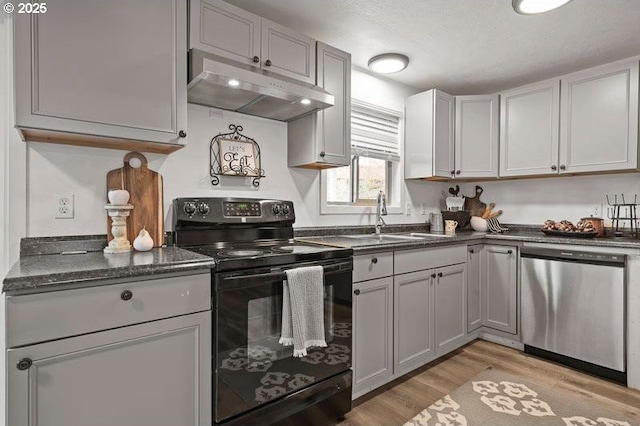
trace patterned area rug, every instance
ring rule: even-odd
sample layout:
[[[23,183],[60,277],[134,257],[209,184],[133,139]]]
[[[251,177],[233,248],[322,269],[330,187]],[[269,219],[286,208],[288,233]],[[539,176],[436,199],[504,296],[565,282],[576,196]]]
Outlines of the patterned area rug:
[[[627,418],[620,413],[609,412],[585,399],[561,390],[551,389],[538,384],[533,384],[522,379],[494,369],[488,368],[470,380],[424,410],[403,426],[502,426],[525,425],[545,426],[549,425],[570,426],[626,426],[637,425],[638,421]]]

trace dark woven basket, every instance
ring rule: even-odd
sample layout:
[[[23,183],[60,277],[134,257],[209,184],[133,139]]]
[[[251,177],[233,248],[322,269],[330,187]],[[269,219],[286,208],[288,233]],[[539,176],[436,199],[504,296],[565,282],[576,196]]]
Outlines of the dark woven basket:
[[[454,220],[458,222],[458,226],[457,229],[461,229],[465,228],[469,225],[471,216],[468,211],[442,211],[443,220]]]

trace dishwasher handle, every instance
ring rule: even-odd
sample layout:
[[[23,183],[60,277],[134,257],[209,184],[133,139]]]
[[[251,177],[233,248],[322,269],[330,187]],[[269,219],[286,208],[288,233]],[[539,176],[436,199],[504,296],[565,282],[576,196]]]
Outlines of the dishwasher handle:
[[[567,250],[530,247],[525,246],[521,250],[521,258],[527,258],[551,260],[600,265],[606,266],[621,267],[625,267],[626,256],[621,254],[604,253],[596,252],[587,252],[571,250]]]

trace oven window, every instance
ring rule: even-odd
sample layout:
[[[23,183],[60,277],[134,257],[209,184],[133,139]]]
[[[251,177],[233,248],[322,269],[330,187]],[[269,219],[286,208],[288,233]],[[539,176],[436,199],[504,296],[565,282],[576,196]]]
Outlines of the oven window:
[[[302,358],[293,358],[293,347],[279,344],[282,324],[282,281],[266,282],[258,286],[242,287],[216,292],[216,315],[214,339],[216,371],[214,377],[216,401],[216,420],[220,421],[234,416],[345,371],[351,366],[352,315],[351,310],[351,272],[325,275],[324,298],[324,321],[326,348],[307,348],[308,355]]]

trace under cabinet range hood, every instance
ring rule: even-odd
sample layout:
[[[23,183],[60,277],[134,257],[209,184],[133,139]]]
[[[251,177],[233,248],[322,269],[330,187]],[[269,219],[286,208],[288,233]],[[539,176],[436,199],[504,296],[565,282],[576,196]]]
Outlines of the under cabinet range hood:
[[[275,73],[227,59],[220,56],[192,49],[190,53],[189,69],[188,102],[219,108],[281,121],[289,121],[299,117],[334,105],[334,96],[317,86],[298,81]]]

